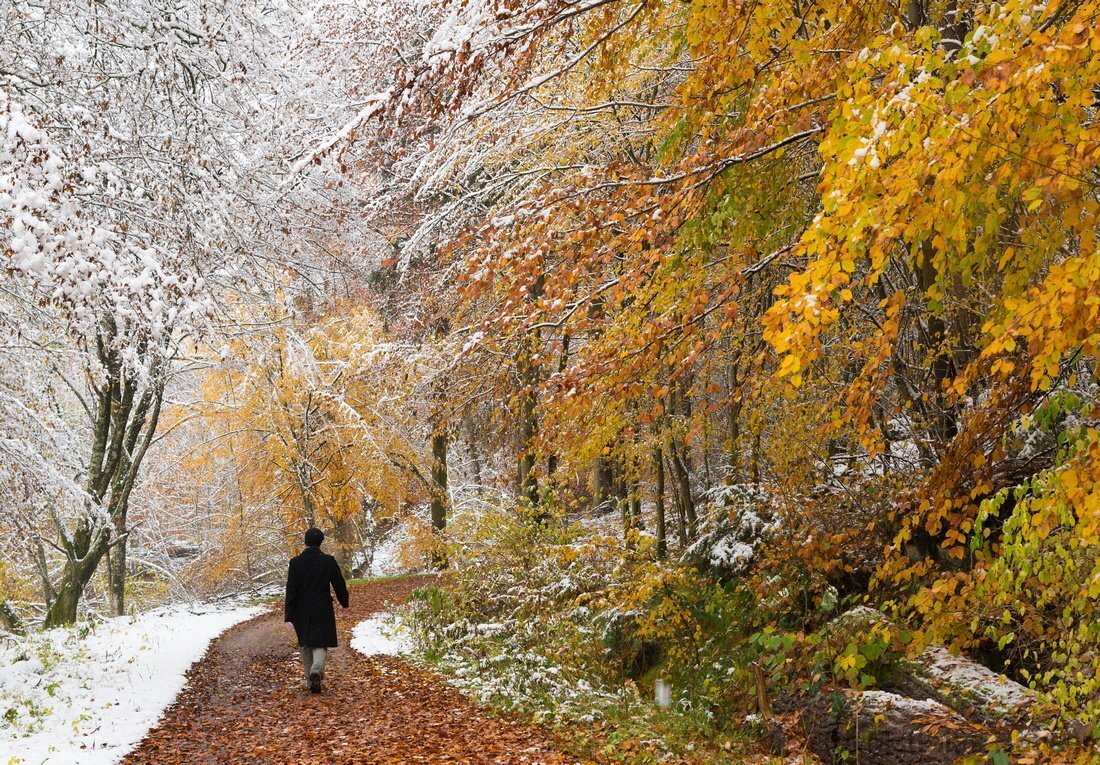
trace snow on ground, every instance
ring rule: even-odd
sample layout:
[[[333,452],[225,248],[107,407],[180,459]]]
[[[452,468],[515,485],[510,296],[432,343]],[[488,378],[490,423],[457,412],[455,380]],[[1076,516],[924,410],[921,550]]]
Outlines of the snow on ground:
[[[407,527],[403,522],[399,522],[397,526],[383,537],[375,547],[369,571],[369,575],[373,577],[387,576],[404,572],[408,567],[403,564],[401,552],[411,536]]]
[[[378,655],[387,655],[394,656],[408,653],[411,649],[411,639],[405,626],[392,613],[382,612],[354,626],[350,643],[352,648],[367,656]]]
[[[184,685],[184,676],[189,667],[203,656],[211,640],[230,627],[265,610],[259,606],[191,604],[161,608],[132,617],[120,617],[93,624],[87,623],[0,641],[0,765],[104,765],[117,762],[139,743]]]

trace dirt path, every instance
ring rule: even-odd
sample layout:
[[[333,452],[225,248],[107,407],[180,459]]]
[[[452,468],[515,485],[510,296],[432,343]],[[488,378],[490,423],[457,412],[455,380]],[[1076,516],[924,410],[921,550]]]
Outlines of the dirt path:
[[[351,590],[351,609],[337,609],[341,646],[330,654],[323,693],[312,696],[304,686],[293,637],[282,624],[281,607],[233,628],[213,643],[205,660],[191,668],[185,690],[138,749],[123,762],[133,765],[188,763],[302,763],[395,765],[399,763],[557,765],[567,763],[539,729],[485,713],[432,673],[393,657],[365,657],[347,646],[352,627],[390,602],[401,602],[426,578],[410,578],[358,585]]]

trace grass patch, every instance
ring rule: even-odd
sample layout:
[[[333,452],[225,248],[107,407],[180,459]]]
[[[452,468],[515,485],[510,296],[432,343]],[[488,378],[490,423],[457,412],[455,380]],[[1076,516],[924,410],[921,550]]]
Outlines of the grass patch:
[[[393,581],[412,578],[424,575],[431,572],[423,572],[419,573],[404,573],[373,577],[359,577],[350,579],[346,582],[349,587],[375,583]]]

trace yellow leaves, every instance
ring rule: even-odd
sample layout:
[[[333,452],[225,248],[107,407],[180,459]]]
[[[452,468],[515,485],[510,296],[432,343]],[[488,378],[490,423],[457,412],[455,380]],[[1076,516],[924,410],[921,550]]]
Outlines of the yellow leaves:
[[[857,660],[858,654],[842,654],[836,658],[835,663],[836,668],[842,673],[857,667]]]
[[[1074,470],[1065,470],[1059,476],[1060,482],[1063,490],[1069,495],[1073,495],[1079,484],[1079,478],[1077,474]]]
[[[995,361],[990,370],[992,375],[1006,378],[1014,374],[1017,368],[1015,360],[1004,358]]]
[[[1038,187],[1031,187],[1023,192],[1021,199],[1027,203],[1026,211],[1031,212],[1037,209],[1042,203],[1042,189]]]
[[[363,304],[352,307],[341,306],[334,316],[315,316],[312,328],[297,334],[275,316],[268,330],[251,334],[248,343],[236,349],[236,356],[208,367],[202,380],[203,400],[200,412],[211,434],[210,447],[196,454],[190,468],[199,473],[216,473],[228,468],[237,480],[232,499],[244,539],[259,529],[299,526],[310,511],[318,523],[331,524],[363,513],[365,498],[381,510],[397,507],[403,499],[405,480],[390,460],[400,456],[409,461],[408,449],[395,440],[392,424],[399,422],[400,412],[388,404],[385,421],[377,416],[377,399],[385,394],[383,358],[377,319]]]
[[[797,355],[793,354],[784,355],[777,374],[782,377],[799,373],[802,366],[801,358]]]
[[[1080,45],[1087,40],[1091,30],[1091,25],[1087,25],[1081,21],[1070,24],[1063,43],[1074,46]]]
[[[930,299],[944,300],[942,287],[955,276],[943,270],[955,268],[967,280],[982,272],[986,258],[1005,274],[1007,291],[1061,255],[1062,235],[1050,235],[1051,225],[1059,225],[1087,242],[1084,252],[1095,251],[1095,214],[1085,212],[1097,202],[1087,197],[1087,188],[1073,179],[1097,164],[1094,136],[1079,134],[1080,110],[1094,99],[1089,87],[1081,87],[1080,66],[1097,73],[1096,63],[1071,53],[1034,50],[1035,38],[995,16],[981,21],[999,41],[982,73],[984,89],[971,84],[951,88],[950,112],[960,116],[958,126],[945,131],[940,89],[952,83],[950,69],[931,55],[914,53],[911,71],[922,66],[930,76],[891,82],[892,72],[882,62],[904,55],[896,48],[866,56],[861,75],[880,67],[885,79],[879,96],[857,84],[836,112],[837,120],[821,145],[826,164],[822,185],[823,211],[803,235],[803,247],[810,256],[804,273],[792,276],[774,310],[779,320],[767,335],[778,353],[789,353],[792,346],[812,344],[831,326],[825,314],[800,310],[798,302],[821,283],[829,283],[833,269],[871,284],[887,265],[895,231],[929,238],[940,278],[926,289]],[[1043,300],[1006,310],[1039,318],[1024,328],[1025,334],[1055,341],[1056,323],[1080,310],[1088,301],[1066,295],[1059,301]],[[1008,186],[1027,212],[1019,243],[997,250],[994,236],[1004,214],[1002,184]],[[1034,388],[1043,389],[1059,373],[1056,358],[1073,345],[1060,341],[1032,365]],[[870,145],[897,147],[890,177],[881,177],[855,158]],[[982,351],[985,358],[1016,354],[1020,326],[1004,324],[1005,330]],[[926,109],[910,109],[898,120],[878,120],[888,102],[903,93],[905,105],[922,102]],[[1089,45],[1096,43],[1092,25],[1076,19],[1063,29],[1063,46],[1086,45],[1075,28],[1089,28]],[[1006,379],[1019,371],[1018,362],[1006,358],[993,361],[993,374]],[[858,252],[868,252],[872,269],[860,277]],[[1050,86],[1068,95],[1056,103],[1040,96]],[[1095,325],[1098,317],[1091,311],[1077,326]],[[846,287],[839,304],[846,305],[853,290]],[[1059,168],[1060,175],[1047,172],[1043,166]],[[927,168],[937,169],[926,183]]]
[[[582,305],[567,325],[547,326],[547,334],[574,333],[561,393],[546,401],[546,425],[563,457],[585,462],[602,455],[636,458],[665,436],[706,449],[716,430],[710,416],[732,389],[770,470],[793,496],[820,477],[807,452],[821,461],[838,446],[871,464],[895,462],[900,445],[907,452],[891,481],[921,489],[897,499],[894,485],[876,488],[898,527],[881,580],[915,594],[913,610],[935,631],[953,635],[964,612],[980,631],[1006,611],[1023,624],[1035,616],[1021,594],[1043,577],[1064,593],[1093,586],[1078,574],[1053,570],[1063,547],[1079,550],[1095,541],[1097,491],[1085,468],[1063,465],[1036,486],[1005,487],[1002,468],[1028,434],[1003,413],[1025,411],[1030,391],[1063,386],[1073,358],[1094,365],[1100,344],[1095,176],[1100,159],[1094,104],[1100,67],[1094,2],[1052,13],[1014,2],[973,7],[973,35],[949,56],[933,23],[915,32],[893,22],[893,10],[857,14],[830,0],[815,6],[816,21],[802,30],[787,6],[702,0],[659,10],[666,27],[645,30],[660,40],[683,28],[693,66],[662,99],[671,105],[653,125],[633,127],[661,154],[657,162],[623,161],[616,133],[595,129],[596,141],[569,126],[537,131],[540,142],[508,156],[508,171],[528,169],[524,152],[542,161],[583,156],[589,175],[548,181],[569,203],[547,205],[545,221],[503,229],[471,259],[488,266],[477,296],[502,306],[500,327],[523,324],[532,261],[548,271],[545,307],[557,322],[571,305]],[[621,43],[597,68],[584,73],[604,95],[651,66]],[[825,132],[752,163],[714,170],[717,158],[740,157],[811,126]],[[837,541],[819,533],[808,550],[822,570],[844,570]],[[703,404],[688,415],[673,403],[684,388]],[[586,316],[600,284],[619,281]],[[629,93],[639,93],[657,80],[630,80]],[[648,432],[659,421],[676,430],[658,437]],[[750,348],[761,331],[772,352]],[[782,248],[783,255],[764,265],[760,254]],[[856,469],[834,478],[849,489]],[[640,440],[629,448],[616,442],[625,433]]]

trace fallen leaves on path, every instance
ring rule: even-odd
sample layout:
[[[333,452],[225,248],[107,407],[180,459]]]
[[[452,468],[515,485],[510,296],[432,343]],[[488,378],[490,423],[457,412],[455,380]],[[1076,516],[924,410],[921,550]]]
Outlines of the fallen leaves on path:
[[[403,602],[410,591],[430,580],[422,576],[353,586],[351,609],[337,611],[342,647],[331,651],[322,694],[314,696],[306,690],[293,636],[282,624],[281,608],[232,628],[214,643],[205,659],[191,668],[185,690],[138,749],[124,761],[129,765],[165,765],[209,763],[282,763],[340,765],[396,765],[404,763],[465,764],[563,765],[570,760],[555,751],[550,739],[536,727],[491,714],[471,703],[438,675],[396,657],[364,657],[347,646],[353,625],[382,609],[386,602]]]

